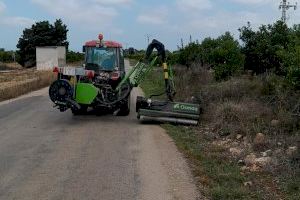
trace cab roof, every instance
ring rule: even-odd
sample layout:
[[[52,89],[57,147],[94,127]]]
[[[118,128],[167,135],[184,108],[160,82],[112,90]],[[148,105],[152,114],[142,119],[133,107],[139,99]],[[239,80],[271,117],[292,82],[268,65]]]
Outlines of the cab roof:
[[[114,41],[103,41],[104,45],[105,46],[111,48],[122,48],[122,44]],[[88,47],[96,47],[99,42],[98,40],[91,40],[93,41],[89,41],[85,43],[85,46]]]

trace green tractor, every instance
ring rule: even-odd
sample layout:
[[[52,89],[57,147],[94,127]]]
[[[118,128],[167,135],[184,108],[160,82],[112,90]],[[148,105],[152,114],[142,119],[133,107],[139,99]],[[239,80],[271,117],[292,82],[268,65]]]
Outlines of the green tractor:
[[[85,61],[83,67],[54,67],[54,72],[57,73],[57,80],[49,87],[49,95],[51,99],[61,112],[71,109],[74,115],[86,114],[89,108],[101,113],[113,113],[120,116],[127,116],[130,112],[130,95],[133,88],[138,87],[143,80],[156,64],[160,56],[164,73],[165,89],[164,93],[168,98],[164,101],[155,100],[152,98],[163,94],[156,95],[152,95],[148,98],[141,97],[137,97],[136,106],[137,118],[144,121],[153,121],[166,122],[195,125],[198,124],[200,113],[200,106],[197,104],[173,102],[175,94],[175,87],[173,81],[173,75],[171,67],[167,65],[166,60],[165,48],[163,44],[155,40],[148,46],[144,60],[140,62],[126,72],[125,68],[123,51],[121,44],[116,42],[103,40],[103,35],[100,34],[97,40],[86,42],[83,48],[85,55]],[[157,55],[150,59],[154,49],[157,49]]]

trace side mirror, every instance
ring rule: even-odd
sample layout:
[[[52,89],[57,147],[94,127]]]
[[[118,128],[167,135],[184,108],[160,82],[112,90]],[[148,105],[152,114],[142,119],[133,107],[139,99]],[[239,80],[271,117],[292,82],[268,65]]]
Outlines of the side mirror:
[[[86,46],[83,46],[83,50],[82,50],[85,54],[86,50]]]

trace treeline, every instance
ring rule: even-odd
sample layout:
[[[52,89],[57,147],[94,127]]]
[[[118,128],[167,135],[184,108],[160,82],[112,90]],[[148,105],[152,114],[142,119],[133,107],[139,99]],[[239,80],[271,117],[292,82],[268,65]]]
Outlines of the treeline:
[[[241,51],[241,47],[237,41],[233,37],[228,31],[225,34],[215,39],[209,38],[203,39],[202,43],[196,42],[192,42],[185,47],[176,52],[169,54],[169,63],[174,64],[178,63],[186,66],[189,68],[196,63],[203,67],[205,66],[215,69],[215,76],[216,80],[226,79],[231,76],[232,76],[240,71],[244,65],[245,55],[243,55]]]
[[[205,38],[202,42],[194,41],[176,51],[172,52],[167,52],[168,60],[169,64],[180,64],[189,68],[193,65],[205,67],[214,70],[214,76],[217,81],[226,80],[233,76],[246,72],[258,75],[265,73],[272,73],[284,78],[287,84],[300,90],[300,25],[295,25],[289,28],[283,21],[277,21],[276,23],[267,25],[262,25],[257,30],[253,30],[250,23],[244,26],[239,29],[241,43],[233,37],[231,33],[227,32],[217,38]],[[130,58],[139,60],[144,57],[144,51],[136,51],[126,56]]]
[[[6,63],[10,63],[15,61],[16,59],[16,53],[13,51],[5,51],[5,49],[1,48],[0,49],[0,62]]]
[[[84,53],[76,52],[72,51],[68,51],[66,55],[66,59],[67,63],[83,62],[84,60]]]
[[[240,37],[244,44],[241,50],[245,57],[245,62],[244,69],[252,70],[254,73],[259,74],[267,72],[272,72],[278,75],[283,76],[287,79],[290,84],[299,89],[300,89],[300,25],[295,25],[291,28],[281,21],[279,21],[272,25],[264,25],[260,27],[258,31],[254,31],[251,27],[249,22],[247,26],[245,26],[239,29],[241,34]]]
[[[142,60],[144,58],[145,54],[145,50],[137,50],[133,48],[128,48],[130,49],[125,49],[124,52],[125,57],[131,59],[138,60]]]
[[[197,42],[193,42],[176,52],[169,55],[169,62],[173,64],[177,63],[189,67],[194,63],[198,63],[202,66],[206,66],[213,69],[216,80],[222,80],[227,79],[234,75],[248,71],[252,72],[252,74],[272,73],[284,77],[289,84],[299,89],[300,87],[300,25],[295,25],[290,28],[282,21],[277,21],[276,23],[268,25],[262,25],[257,31],[253,30],[250,23],[239,29],[241,44],[228,32],[221,36],[215,39],[209,38],[204,39],[201,43]]]

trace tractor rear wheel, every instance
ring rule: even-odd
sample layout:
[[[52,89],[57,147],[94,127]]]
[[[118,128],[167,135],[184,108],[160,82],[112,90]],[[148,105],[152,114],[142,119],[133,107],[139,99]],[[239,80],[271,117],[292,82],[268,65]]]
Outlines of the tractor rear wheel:
[[[117,115],[120,116],[128,116],[130,113],[130,95],[127,100],[122,104],[119,111]]]

